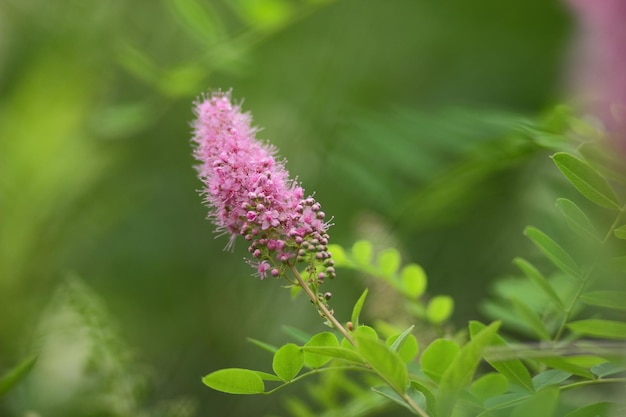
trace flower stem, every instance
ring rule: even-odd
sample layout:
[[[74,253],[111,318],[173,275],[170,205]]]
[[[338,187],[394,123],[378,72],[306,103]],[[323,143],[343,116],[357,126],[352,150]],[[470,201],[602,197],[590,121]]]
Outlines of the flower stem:
[[[289,267],[296,279],[298,283],[318,309],[331,324],[354,346],[357,346],[352,336],[346,329],[334,316],[328,309],[325,304],[321,302],[317,296],[304,281],[296,267],[293,264],[289,263]]]

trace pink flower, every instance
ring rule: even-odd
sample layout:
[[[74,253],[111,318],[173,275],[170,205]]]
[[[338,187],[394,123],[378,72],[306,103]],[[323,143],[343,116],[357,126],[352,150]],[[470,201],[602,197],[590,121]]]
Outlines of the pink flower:
[[[228,246],[232,246],[237,235],[241,235],[251,242],[249,249],[256,260],[252,264],[262,279],[272,267],[272,276],[282,276],[286,264],[291,261],[308,263],[314,271],[322,272],[333,266],[327,248],[328,236],[326,232],[329,225],[324,221],[325,215],[320,209],[320,205],[311,197],[304,198],[304,191],[297,183],[291,180],[283,162],[274,160],[275,148],[256,139],[257,128],[251,126],[251,116],[241,111],[240,105],[232,103],[230,91],[226,93],[217,92],[195,103],[196,119],[193,123],[195,148],[194,156],[201,163],[197,167],[199,177],[205,185],[205,201],[210,209],[209,217],[220,231],[231,236]],[[334,278],[334,270],[324,275]]]

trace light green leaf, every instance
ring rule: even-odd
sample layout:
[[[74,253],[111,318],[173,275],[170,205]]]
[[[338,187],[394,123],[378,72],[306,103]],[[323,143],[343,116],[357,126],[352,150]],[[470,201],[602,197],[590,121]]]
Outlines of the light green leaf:
[[[532,381],[534,386],[537,390],[549,385],[557,385],[571,377],[573,373],[565,372],[560,370],[554,369],[550,369],[540,373],[533,377]]]
[[[540,340],[550,340],[550,335],[544,323],[530,307],[518,299],[513,297],[509,299],[518,315],[529,328],[537,335]]]
[[[611,339],[622,340],[626,340],[626,323],[616,321],[596,319],[590,319],[586,320],[575,321],[566,325],[574,332],[586,336],[597,337]]]
[[[219,391],[232,394],[256,394],[263,393],[265,389],[262,378],[254,371],[246,369],[234,368],[229,368],[213,372],[205,376],[202,380],[204,384],[213,389]]]
[[[319,346],[303,346],[302,349],[305,353],[310,353],[327,356],[333,358],[344,360],[358,364],[363,364],[364,360],[355,350],[343,347]]]
[[[533,384],[528,370],[524,364],[518,359],[509,359],[513,354],[506,341],[500,336],[496,334],[490,343],[490,347],[497,349],[494,353],[488,351],[485,355],[485,359],[492,367],[505,376],[513,383],[529,391],[534,391]],[[469,325],[470,335],[472,337],[485,328],[485,325],[477,321],[470,321]]]
[[[460,350],[460,347],[453,340],[445,339],[436,339],[425,349],[420,358],[420,362],[422,366],[422,372],[435,382],[440,382],[443,374],[453,361]]]
[[[498,396],[490,398],[485,401],[485,406],[488,411],[479,415],[481,417],[490,416],[489,411],[510,408],[528,399],[531,395],[526,392],[520,393],[519,391],[514,393],[508,393]]]
[[[2,375],[0,377],[0,398],[26,377],[30,372],[35,364],[37,360],[37,356],[32,356],[25,359],[17,365]]]
[[[334,262],[336,267],[352,266],[343,247],[339,245],[335,244],[328,244],[328,252],[332,253],[332,258]]]
[[[626,306],[625,302],[626,298],[626,291],[593,291],[583,294],[580,298],[585,304],[609,308],[619,310],[626,310]]]
[[[377,260],[378,270],[384,277],[388,279],[392,279],[396,273],[399,267],[400,263],[400,255],[398,251],[394,248],[386,249],[379,253]]]
[[[373,248],[371,242],[364,240],[359,240],[354,243],[352,247],[352,256],[358,265],[363,266],[370,267],[373,255]]]
[[[358,350],[363,357],[380,376],[396,391],[402,393],[406,392],[408,380],[408,374],[406,366],[401,357],[389,347],[380,341],[362,333],[357,332],[356,335]]]
[[[548,236],[534,227],[528,226],[524,231],[525,235],[530,238],[537,247],[560,269],[565,272],[576,277],[580,278],[580,271],[578,266],[571,256],[559,245]]]
[[[518,257],[513,260],[514,264],[520,268],[524,274],[540,288],[551,299],[552,299],[559,309],[559,310],[564,311],[564,306],[562,301],[556,292],[551,285],[543,275],[531,264],[527,261]]]
[[[254,371],[255,373],[261,377],[261,379],[269,381],[283,381],[281,378],[275,375],[260,371]]]
[[[304,346],[306,347],[315,346],[322,347],[320,346],[329,347],[338,347],[339,343],[337,337],[332,333],[328,332],[325,332],[314,335]],[[304,351],[304,362],[306,366],[313,368],[320,368],[332,359],[327,355],[320,355],[315,353]]]
[[[489,398],[495,397],[504,394],[508,389],[509,385],[508,380],[504,375],[497,373],[489,373],[482,376],[472,383],[470,390],[474,397],[483,402]]]
[[[274,354],[272,366],[275,373],[285,381],[291,381],[299,373],[303,366],[304,362],[304,354],[301,348],[292,343],[289,343],[284,345]]]
[[[419,352],[419,346],[416,337],[410,333],[414,326],[412,326],[401,334],[391,336],[386,340],[386,344],[391,347],[391,349],[397,352],[404,361],[406,363],[413,361]]]
[[[613,190],[607,181],[588,164],[570,154],[564,152],[560,152],[553,155],[552,158],[556,165],[577,190],[591,201],[602,207],[608,208],[619,209],[620,204]]]
[[[565,417],[598,417],[609,416],[612,409],[612,404],[607,402],[601,402],[589,405],[577,409],[566,414]]]
[[[535,359],[540,362],[552,368],[563,371],[589,379],[593,379],[593,374],[587,369],[569,360],[569,358],[558,356],[547,356],[545,357],[536,357]]]
[[[439,295],[432,298],[428,304],[426,311],[426,316],[431,323],[435,324],[439,324],[443,322],[448,319],[451,315],[453,311],[454,307],[454,302],[452,298],[448,296],[443,295]]]
[[[440,387],[437,397],[438,417],[449,417],[460,392],[468,385],[469,385],[482,357],[483,350],[491,343],[498,330],[500,323],[494,322],[474,335],[471,340],[463,346],[450,365],[442,375]]]
[[[416,299],[422,295],[426,289],[427,283],[426,275],[423,269],[417,264],[409,264],[402,269],[401,273],[401,277],[404,293],[411,298]]]
[[[373,387],[372,390],[377,393],[406,408],[415,413],[415,411],[409,406],[405,400],[394,391],[391,387],[387,386],[381,386],[377,387]],[[413,401],[415,403],[424,410],[427,408],[427,403],[425,395],[421,392],[414,388],[410,387],[406,393]]]
[[[573,231],[583,238],[588,238],[590,237],[600,243],[601,240],[598,235],[597,231],[584,212],[573,202],[564,198],[558,198],[556,204],[557,206],[565,218],[571,230]]]
[[[351,320],[354,327],[355,328],[359,327],[360,314],[362,310],[364,303],[368,293],[368,289],[365,289],[355,304],[352,311]]]
[[[624,225],[620,227],[615,229],[614,232],[615,236],[620,239],[626,239],[626,225]]]
[[[559,388],[556,386],[547,386],[537,392],[514,409],[509,417],[526,417],[533,416],[550,417],[553,415],[558,403],[559,393]]]
[[[379,336],[374,328],[369,326],[363,325],[360,326],[353,331],[354,335],[358,335],[364,337],[369,337],[373,339],[378,339]]]

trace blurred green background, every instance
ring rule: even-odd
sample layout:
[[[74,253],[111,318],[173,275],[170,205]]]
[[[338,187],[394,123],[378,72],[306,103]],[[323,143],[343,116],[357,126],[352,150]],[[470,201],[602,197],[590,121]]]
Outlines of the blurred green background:
[[[296,301],[274,280],[258,281],[242,260],[246,247],[241,241],[233,253],[222,251],[228,239],[216,238],[197,191],[201,186],[192,167],[190,128],[192,102],[205,91],[230,88],[263,129],[259,136],[276,144],[290,171],[334,218],[331,240],[344,245],[365,237],[381,247],[397,245],[407,262],[419,262],[429,275],[430,292],[454,295],[458,324],[480,316],[476,305],[487,296],[489,282],[511,271],[510,259],[529,250],[520,230],[553,204],[548,185],[552,174],[546,152],[528,140],[530,121],[560,101],[573,24],[564,5],[560,1],[442,0],[184,0],[87,2],[74,0],[3,0],[0,4],[0,372],[32,353],[40,356],[27,380],[0,402],[0,416],[127,416],[186,415],[209,416],[287,415],[281,396],[297,395],[299,387],[288,388],[280,396],[237,398],[206,389],[199,379],[219,367],[268,367],[270,357],[246,341],[247,336],[277,344],[287,340],[282,323],[318,332],[323,327],[313,308],[301,299]],[[342,272],[329,286],[337,314],[344,318],[365,285],[361,278]]]

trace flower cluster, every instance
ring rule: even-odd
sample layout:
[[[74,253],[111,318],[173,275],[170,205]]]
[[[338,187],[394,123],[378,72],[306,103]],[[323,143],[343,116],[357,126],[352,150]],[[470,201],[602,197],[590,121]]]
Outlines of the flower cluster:
[[[200,163],[197,167],[200,178],[205,185],[205,200],[210,209],[210,217],[219,230],[231,236],[230,247],[239,234],[250,243],[249,250],[254,260],[250,261],[262,279],[269,274],[276,277],[283,276],[289,264],[306,263],[309,271],[321,283],[326,277],[333,278],[335,273],[331,256],[327,250],[328,240],[328,224],[319,203],[312,197],[304,197],[304,190],[295,182],[291,180],[283,162],[274,160],[275,148],[256,139],[257,128],[252,127],[250,114],[241,111],[240,105],[232,103],[230,93],[216,92],[195,103],[196,119],[193,124],[195,148],[194,156]]]

